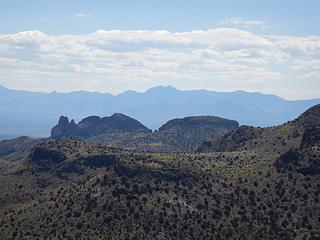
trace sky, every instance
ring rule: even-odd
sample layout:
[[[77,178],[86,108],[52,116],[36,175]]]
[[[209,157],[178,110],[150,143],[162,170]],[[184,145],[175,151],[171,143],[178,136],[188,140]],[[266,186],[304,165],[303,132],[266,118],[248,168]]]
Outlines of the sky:
[[[130,1],[64,0],[46,1],[0,0],[0,85],[15,89],[50,92],[55,90],[63,92],[82,90],[117,93],[129,90],[143,91],[153,86],[168,85],[182,89],[205,89],[217,91],[232,91],[237,90],[254,91],[275,94],[288,99],[320,98],[320,13],[320,1],[313,0],[276,0],[262,1],[254,0],[194,1],[166,0]]]

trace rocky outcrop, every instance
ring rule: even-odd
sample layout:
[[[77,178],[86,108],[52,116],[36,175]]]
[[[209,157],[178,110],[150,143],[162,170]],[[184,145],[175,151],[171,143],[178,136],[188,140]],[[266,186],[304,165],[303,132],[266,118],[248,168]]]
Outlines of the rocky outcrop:
[[[87,138],[103,134],[114,133],[121,133],[144,132],[151,132],[151,130],[146,127],[138,121],[125,115],[117,113],[109,117],[105,117],[101,118],[98,116],[90,116],[82,120],[77,124],[72,120],[69,122],[68,118],[64,116],[61,116],[57,125],[51,129],[51,137],[57,139],[73,137]]]
[[[70,137],[75,136],[78,134],[78,130],[77,126],[74,121],[75,120],[72,120],[69,122],[68,118],[64,116],[61,116],[59,119],[58,124],[54,127],[52,128],[51,133],[51,137],[58,139],[61,138],[66,137]]]
[[[56,150],[54,150],[39,146],[33,148],[31,152],[29,157],[30,161],[34,163],[42,170],[48,171],[49,170],[55,167],[66,159],[66,158],[65,154]]]

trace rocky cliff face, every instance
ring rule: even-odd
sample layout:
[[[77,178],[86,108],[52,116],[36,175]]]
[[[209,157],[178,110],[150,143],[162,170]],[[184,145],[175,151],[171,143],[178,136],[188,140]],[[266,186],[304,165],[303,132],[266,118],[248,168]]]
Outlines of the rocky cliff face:
[[[75,124],[74,120],[72,120],[69,122],[68,118],[64,116],[61,116],[56,126],[52,128],[51,132],[51,136],[54,138],[58,138],[57,139],[65,137],[71,137],[77,135],[78,129],[76,124]]]
[[[68,118],[64,116],[61,116],[57,125],[51,129],[51,137],[57,139],[72,137],[88,138],[89,137],[96,136],[101,134],[112,133],[152,132],[146,127],[142,124],[136,120],[120,113],[116,113],[109,117],[105,117],[101,118],[98,116],[90,116],[82,120],[77,124],[72,120],[69,122]]]

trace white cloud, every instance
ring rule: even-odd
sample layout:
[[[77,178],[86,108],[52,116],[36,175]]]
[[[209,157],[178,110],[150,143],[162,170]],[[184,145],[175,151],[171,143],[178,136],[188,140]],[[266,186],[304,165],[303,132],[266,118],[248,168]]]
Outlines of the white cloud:
[[[168,84],[183,88],[204,88],[220,90],[253,89],[261,91],[274,87],[276,92],[278,85],[290,87],[290,81],[298,81],[296,76],[300,76],[299,82],[306,78],[314,82],[312,86],[319,84],[320,37],[314,36],[299,37],[283,36],[268,36],[256,34],[252,32],[234,28],[218,28],[214,29],[193,31],[188,32],[100,30],[91,34],[81,35],[63,35],[51,36],[36,30],[4,35],[0,35],[0,83],[11,87],[50,91],[54,90],[67,91],[81,89],[118,92],[128,89],[142,90],[155,85]],[[308,90],[306,85],[304,91]]]
[[[306,70],[311,72],[312,71],[318,71],[320,74],[320,59],[302,60],[299,59],[292,62],[291,67],[292,69],[301,70]]]
[[[277,27],[278,26],[267,24],[269,23],[260,20],[256,20],[239,18],[229,18],[225,19],[218,21],[218,25],[219,24],[223,26],[232,27],[242,28],[248,30],[259,30],[257,29],[264,30],[269,30]]]
[[[79,13],[74,16],[77,18],[85,18],[90,17],[93,15],[89,13]]]
[[[224,19],[218,22],[219,24],[224,25],[247,25],[260,26],[265,25],[265,22],[258,20],[249,20],[241,18],[227,18],[229,19]]]

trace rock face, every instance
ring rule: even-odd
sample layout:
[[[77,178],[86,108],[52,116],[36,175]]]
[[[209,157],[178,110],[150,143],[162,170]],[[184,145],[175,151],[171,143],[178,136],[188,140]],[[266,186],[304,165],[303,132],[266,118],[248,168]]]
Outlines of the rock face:
[[[51,135],[52,137],[57,139],[65,137],[71,137],[76,135],[78,130],[74,120],[72,120],[69,122],[68,118],[64,116],[61,116],[56,126],[52,128],[51,133]]]
[[[36,163],[42,170],[48,170],[56,166],[60,163],[64,161],[66,158],[66,156],[62,153],[56,150],[52,150],[42,147],[36,147],[31,151],[30,156],[31,161]]]
[[[85,137],[94,136],[105,133],[129,132],[151,132],[151,130],[146,127],[138,121],[123,114],[119,113],[116,113],[109,117],[105,117],[101,118],[97,116],[91,116],[84,119],[79,122],[77,126],[79,130],[80,135]]]
[[[136,120],[125,115],[118,113],[111,115],[113,116],[100,118],[99,116],[90,116],[82,120],[77,124],[72,120],[69,122],[68,118],[64,116],[61,116],[57,125],[51,129],[51,137],[57,139],[72,137],[88,138],[94,136],[102,134],[113,133],[121,133],[144,132],[151,132],[151,130],[146,127],[142,124]]]

